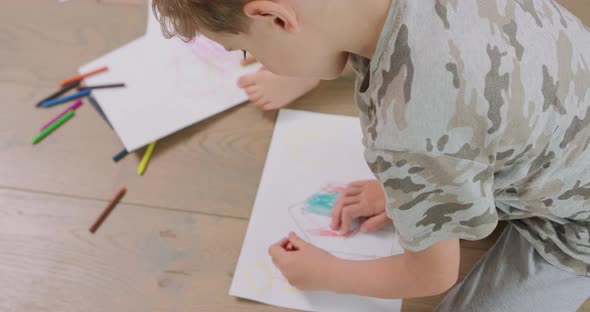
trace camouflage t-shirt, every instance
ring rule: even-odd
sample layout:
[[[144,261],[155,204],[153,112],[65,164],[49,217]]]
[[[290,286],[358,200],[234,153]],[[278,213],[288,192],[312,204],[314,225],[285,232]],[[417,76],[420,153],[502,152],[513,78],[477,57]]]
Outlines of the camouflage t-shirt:
[[[590,32],[575,16],[551,0],[481,0],[471,1],[449,0],[416,1],[394,0],[372,61],[352,54],[350,60],[357,73],[356,99],[360,112],[366,150],[365,157],[371,169],[381,182],[387,196],[387,211],[405,248],[412,251],[419,251],[449,237],[473,240],[484,238],[494,230],[499,220],[509,220],[547,261],[560,268],[582,275],[590,275],[590,52]]]

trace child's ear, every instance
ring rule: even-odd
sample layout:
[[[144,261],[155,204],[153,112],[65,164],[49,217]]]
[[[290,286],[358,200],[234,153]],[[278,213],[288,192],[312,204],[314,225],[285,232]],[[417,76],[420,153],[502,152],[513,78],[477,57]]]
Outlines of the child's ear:
[[[292,8],[283,2],[279,3],[267,0],[255,0],[247,3],[243,8],[244,12],[249,18],[256,19],[272,19],[273,24],[288,32],[299,32],[299,26],[296,14]]]

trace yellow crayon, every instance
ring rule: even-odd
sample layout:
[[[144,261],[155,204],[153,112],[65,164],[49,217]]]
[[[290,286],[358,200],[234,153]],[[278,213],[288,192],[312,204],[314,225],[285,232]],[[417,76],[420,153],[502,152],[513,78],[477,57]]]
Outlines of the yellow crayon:
[[[138,168],[138,174],[142,176],[146,169],[151,156],[155,147],[157,141],[153,141],[147,148],[143,156]]]

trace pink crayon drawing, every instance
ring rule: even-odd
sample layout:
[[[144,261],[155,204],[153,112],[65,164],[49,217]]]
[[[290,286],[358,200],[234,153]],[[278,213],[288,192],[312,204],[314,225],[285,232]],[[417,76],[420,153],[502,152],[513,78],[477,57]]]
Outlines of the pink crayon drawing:
[[[348,233],[344,234],[338,232],[326,227],[322,227],[324,228],[312,229],[306,231],[311,235],[317,236],[332,237],[344,238],[345,239],[352,235],[357,234],[355,233],[359,232],[359,228],[358,227],[349,231]]]
[[[360,220],[356,219],[351,222],[351,230],[347,233],[343,234],[330,228],[332,218],[331,214],[333,207],[341,193],[346,189],[346,184],[327,184],[303,201],[294,205],[289,208],[289,213],[303,238],[318,247],[339,255],[345,255],[357,259],[368,259],[391,254],[395,243],[394,235],[390,235],[393,231],[393,225],[387,226],[378,231],[371,233],[360,233]],[[375,246],[381,246],[376,252]]]
[[[241,68],[240,62],[241,58],[238,52],[228,52],[223,47],[203,36],[199,36],[188,43],[179,43],[179,48],[171,52],[173,54],[170,60],[170,68],[174,68],[174,84],[179,85],[185,85],[185,89],[198,94],[201,99],[210,96],[216,96],[224,91],[218,87],[227,83],[227,81],[237,80],[237,76],[234,77],[237,68]],[[204,79],[203,73],[208,79]]]

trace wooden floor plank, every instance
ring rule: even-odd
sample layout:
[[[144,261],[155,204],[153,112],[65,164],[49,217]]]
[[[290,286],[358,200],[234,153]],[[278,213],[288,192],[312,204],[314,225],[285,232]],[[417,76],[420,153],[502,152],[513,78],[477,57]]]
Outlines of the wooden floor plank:
[[[144,34],[147,23],[147,6],[101,5],[93,0],[72,0],[61,5],[55,0],[20,0],[18,1],[0,1],[0,42],[0,82],[8,82],[40,87],[50,87],[57,86],[58,82],[77,73],[78,67]]]
[[[0,283],[3,289],[0,293],[0,311],[242,311],[279,311],[272,307],[232,298],[227,294],[247,223],[246,221],[145,208],[129,205],[119,205],[94,236],[87,229],[104,207],[105,202],[75,199],[5,190],[0,190]]]
[[[585,25],[590,26],[590,1],[584,0],[555,0],[579,18]]]

